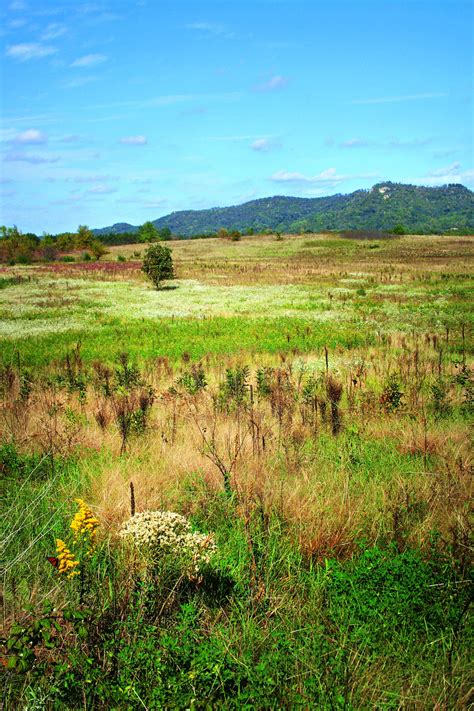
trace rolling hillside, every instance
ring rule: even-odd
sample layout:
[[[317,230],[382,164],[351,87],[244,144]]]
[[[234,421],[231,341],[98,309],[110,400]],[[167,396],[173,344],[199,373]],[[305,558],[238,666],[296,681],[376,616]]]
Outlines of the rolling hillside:
[[[259,199],[231,207],[173,212],[154,221],[156,228],[167,227],[175,234],[187,237],[192,235],[213,232],[222,227],[233,230],[245,231],[251,229],[258,231],[269,229],[277,231],[292,232],[361,229],[392,230],[395,225],[402,224],[409,233],[437,233],[449,231],[469,232],[474,229],[474,193],[462,185],[455,184],[439,187],[423,187],[387,182],[374,185],[370,190],[359,190],[346,195],[336,195],[318,198],[303,198],[280,196]],[[137,231],[138,227],[125,223],[119,223],[95,231],[95,235],[114,234]]]

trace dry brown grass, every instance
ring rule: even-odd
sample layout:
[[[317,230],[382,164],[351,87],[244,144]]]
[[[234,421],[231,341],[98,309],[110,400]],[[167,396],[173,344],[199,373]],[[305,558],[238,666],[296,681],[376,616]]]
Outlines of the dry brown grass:
[[[466,270],[467,263],[472,261],[474,238],[455,236],[407,236],[385,241],[364,241],[346,240],[330,234],[309,234],[305,235],[285,235],[283,241],[276,241],[274,236],[244,236],[240,242],[232,243],[217,238],[175,241],[165,243],[171,248],[178,278],[198,279],[207,283],[252,284],[286,284],[331,283],[353,273],[362,273],[375,276],[384,283],[407,283],[424,278],[427,272],[450,274]],[[116,259],[119,254],[135,261],[134,252],[143,253],[147,245],[109,246],[110,253],[103,260]],[[368,247],[375,243],[379,245],[375,250]]]
[[[14,373],[8,381],[9,389],[0,413],[4,434],[22,449],[32,449],[64,456],[80,456],[83,473],[90,483],[87,496],[113,531],[130,513],[130,481],[134,485],[137,510],[186,508],[187,514],[206,506],[206,499],[226,486],[226,475],[243,517],[256,508],[268,515],[275,512],[288,526],[291,534],[307,556],[318,559],[331,554],[343,557],[350,555],[359,536],[372,541],[393,536],[399,544],[427,542],[430,531],[438,530],[447,542],[465,526],[466,507],[472,494],[472,465],[468,424],[459,419],[438,421],[431,416],[420,417],[419,398],[412,394],[398,413],[386,414],[381,406],[379,394],[386,376],[398,362],[398,371],[413,377],[413,369],[408,370],[403,356],[374,350],[353,387],[354,368],[340,365],[337,381],[332,375],[322,381],[315,411],[289,395],[285,383],[301,388],[291,363],[279,364],[278,389],[265,399],[255,394],[254,402],[228,408],[217,408],[215,396],[225,368],[233,366],[235,358],[207,370],[209,389],[193,396],[168,389],[176,382],[169,368],[148,368],[147,380],[157,394],[143,434],[131,434],[121,455],[122,443],[112,399],[90,385],[85,400],[61,387],[38,382],[27,399],[20,398],[19,381]],[[384,471],[384,462],[367,462],[368,477],[353,467],[350,445],[344,434],[348,425],[358,431],[362,441],[388,446],[388,457],[400,456],[404,471]],[[426,345],[417,365],[426,378],[437,355]],[[331,423],[331,406],[340,407],[342,433],[338,436]],[[188,488],[192,477],[201,481],[201,495],[189,498]],[[371,457],[362,444],[361,456]],[[264,364],[273,363],[269,355]]]

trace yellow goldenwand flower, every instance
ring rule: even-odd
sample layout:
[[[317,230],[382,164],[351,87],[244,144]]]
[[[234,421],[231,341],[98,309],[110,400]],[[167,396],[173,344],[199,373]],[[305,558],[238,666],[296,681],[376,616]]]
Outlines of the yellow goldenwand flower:
[[[91,547],[94,543],[96,531],[99,524],[99,522],[87,504],[81,499],[77,498],[75,500],[79,507],[79,511],[75,515],[70,526],[74,533],[74,538],[76,541],[79,536],[89,536]]]
[[[56,539],[56,549],[58,561],[58,571],[61,575],[67,573],[69,578],[79,574],[79,571],[74,569],[79,565],[79,561],[75,560],[74,556],[61,539]]]

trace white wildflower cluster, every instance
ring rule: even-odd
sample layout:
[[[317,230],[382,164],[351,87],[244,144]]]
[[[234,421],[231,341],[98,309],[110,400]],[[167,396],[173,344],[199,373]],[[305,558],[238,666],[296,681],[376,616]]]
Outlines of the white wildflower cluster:
[[[202,565],[209,563],[210,559],[216,548],[213,534],[207,535],[193,532],[189,521],[182,515],[169,511],[147,511],[136,514],[123,524],[119,533],[120,537],[132,539],[137,547],[149,555],[152,560],[167,554],[172,554],[182,559],[190,575],[198,574]]]

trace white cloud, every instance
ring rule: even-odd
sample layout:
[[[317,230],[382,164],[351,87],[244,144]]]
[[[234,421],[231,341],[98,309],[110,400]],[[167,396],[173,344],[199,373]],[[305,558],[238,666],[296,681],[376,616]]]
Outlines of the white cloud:
[[[6,154],[4,158],[5,162],[23,162],[31,164],[46,164],[55,163],[59,160],[59,156],[48,156],[35,154],[16,152],[13,151]]]
[[[64,179],[71,180],[76,183],[94,183],[103,184],[102,181],[109,180],[111,176],[104,174],[88,174],[82,175],[73,175]]]
[[[292,172],[284,170],[280,170],[274,173],[269,179],[275,182],[281,182],[307,184],[322,184],[334,186],[347,180],[356,179],[365,179],[378,177],[375,173],[363,174],[338,174],[335,168],[331,167],[315,175],[309,176],[299,172]]]
[[[28,129],[20,133],[15,136],[14,141],[19,144],[42,144],[46,143],[48,139],[46,135],[37,129]]]
[[[426,138],[404,139],[391,139],[388,145],[391,148],[415,148],[422,147],[428,145],[432,142],[432,138],[428,137]]]
[[[56,140],[61,142],[68,143],[74,143],[80,140],[80,136],[75,134],[68,134],[66,135],[60,136],[56,138]]]
[[[266,81],[262,84],[256,86],[255,89],[256,91],[265,92],[269,92],[282,89],[288,84],[288,79],[280,75],[275,75],[271,77]]]
[[[78,58],[71,63],[70,67],[81,68],[86,67],[95,66],[104,62],[108,59],[105,55],[97,53],[98,54],[89,54]]]
[[[223,36],[227,38],[233,37],[233,33],[229,32],[228,28],[224,24],[211,22],[202,21],[200,22],[196,22],[185,25],[186,29],[188,29],[202,32],[209,36]]]
[[[155,208],[159,208],[166,204],[168,201],[164,198],[160,198],[162,199],[157,199],[146,202],[144,205],[145,208],[150,208],[154,209]]]
[[[429,172],[428,175],[432,177],[459,175],[461,166],[460,162],[456,161],[448,165],[434,170]]]
[[[67,28],[63,25],[59,23],[49,23],[41,36],[41,39],[46,41],[48,40],[55,39],[63,35],[67,32]]]
[[[109,194],[114,192],[118,189],[104,184],[100,184],[90,188],[87,192],[90,194]]]
[[[384,140],[378,141],[357,137],[345,140],[338,144],[340,148],[354,148],[373,147],[383,149],[409,149],[422,147],[431,143],[432,139],[428,137],[424,138],[404,139],[392,138],[389,140]]]
[[[353,138],[343,141],[340,145],[344,148],[350,148],[365,147],[369,145],[369,143],[367,140],[359,138]]]
[[[474,183],[474,170],[469,170],[461,171],[457,174],[453,174],[451,173],[446,175],[432,176],[426,176],[421,178],[417,178],[409,181],[418,184],[432,186],[436,186],[448,184],[462,184],[466,183],[470,184]]]
[[[142,135],[137,135],[135,136],[129,136],[120,138],[119,143],[127,145],[146,145],[148,141],[146,137]]]
[[[252,142],[251,147],[253,151],[262,152],[268,152],[278,147],[277,143],[271,139],[267,138],[260,138]]]
[[[386,97],[363,99],[356,99],[349,102],[352,105],[382,104],[389,103],[396,103],[429,99],[441,98],[448,97],[447,93],[437,92],[439,93],[425,93],[410,95],[406,95]]]
[[[69,197],[52,201],[48,204],[53,205],[66,205],[68,206],[73,205],[84,199],[85,198],[81,195],[72,195]]]
[[[57,52],[57,49],[51,46],[45,45],[38,43],[22,43],[8,46],[5,55],[21,61],[27,61],[33,59],[43,58],[51,55]]]
[[[474,181],[474,169],[463,169],[461,163],[456,161],[448,165],[429,171],[426,176],[411,178],[407,178],[406,182],[414,184],[433,186],[438,186],[448,184],[456,184],[463,183],[472,184]]]
[[[81,76],[61,82],[62,88],[78,88],[98,80],[100,77],[93,75],[88,75],[84,76]]]
[[[19,29],[27,25],[27,20],[23,19],[13,19],[15,20],[11,20],[8,24],[9,28],[14,29]]]
[[[21,0],[15,0],[9,4],[9,9],[13,11],[18,11],[25,10],[27,7],[26,3]]]

